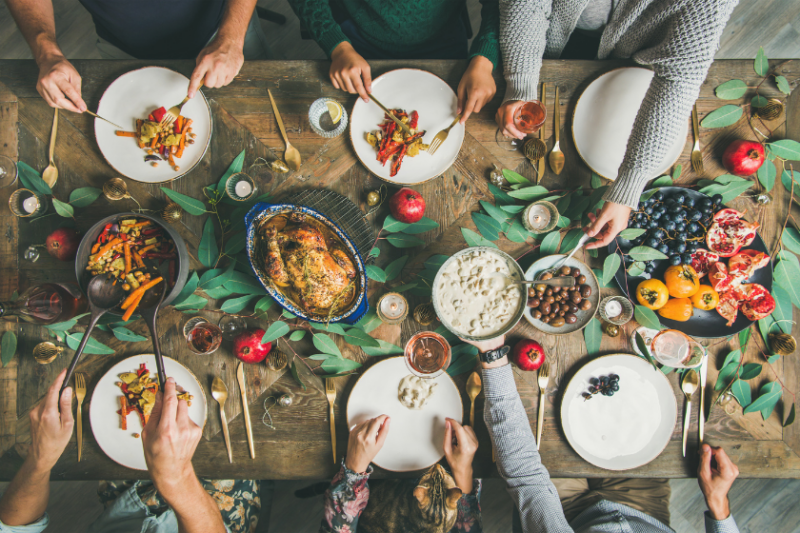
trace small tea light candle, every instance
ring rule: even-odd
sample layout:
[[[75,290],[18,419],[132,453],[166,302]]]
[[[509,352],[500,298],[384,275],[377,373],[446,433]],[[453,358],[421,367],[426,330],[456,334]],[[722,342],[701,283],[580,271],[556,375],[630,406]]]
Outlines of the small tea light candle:
[[[28,213],[34,213],[38,209],[39,205],[39,201],[35,196],[31,196],[23,201],[23,209]]]
[[[529,222],[533,228],[540,230],[546,227],[551,218],[550,214],[544,206],[540,205],[534,205],[528,214],[528,218]]]
[[[377,312],[380,319],[384,322],[391,324],[397,324],[401,322],[406,318],[408,311],[408,304],[406,299],[401,295],[397,293],[387,293],[379,300],[377,307]]]
[[[252,186],[248,182],[244,181],[239,181],[235,186],[235,191],[238,196],[244,198],[250,195],[252,191]]]
[[[619,316],[622,312],[622,306],[618,301],[614,300],[609,300],[605,306],[605,311],[606,315],[610,318],[614,318]]]
[[[536,233],[544,233],[553,229],[557,224],[559,217],[557,208],[552,203],[545,201],[540,201],[529,205],[525,210],[522,217],[523,224],[527,230]]]

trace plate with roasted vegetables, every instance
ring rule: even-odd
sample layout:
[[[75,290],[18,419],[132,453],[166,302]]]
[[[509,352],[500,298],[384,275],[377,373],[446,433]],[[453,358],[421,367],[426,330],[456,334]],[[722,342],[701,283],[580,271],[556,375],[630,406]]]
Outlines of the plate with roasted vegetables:
[[[97,383],[92,394],[89,412],[91,427],[96,441],[105,454],[117,463],[132,469],[147,470],[142,444],[141,433],[152,412],[159,386],[157,377],[155,355],[145,354],[131,357],[117,363]],[[200,383],[191,371],[173,359],[163,356],[166,376],[176,379],[179,399],[186,402],[190,418],[201,427],[205,425],[207,408],[205,394]]]
[[[450,131],[447,139],[433,155],[428,152],[428,146],[438,132],[450,126],[457,114],[457,97],[454,91],[444,80],[429,72],[416,69],[398,69],[384,74],[373,80],[372,94],[392,112],[394,116],[409,127],[411,133],[405,132],[373,102],[356,101],[351,115],[350,136],[357,157],[370,172],[387,182],[404,185],[418,184],[440,176],[454,163],[463,142],[465,130],[461,124],[456,124]]]
[[[95,119],[95,136],[99,147],[105,159],[119,173],[134,180],[149,183],[159,183],[172,180],[184,175],[194,168],[204,156],[210,142],[212,127],[212,119],[209,105],[201,91],[183,106],[180,117],[170,126],[162,126],[161,121],[167,109],[180,103],[186,96],[189,80],[181,74],[163,67],[148,67],[125,73],[110,84],[102,96],[98,108],[98,113],[124,128],[120,129],[99,119]]]

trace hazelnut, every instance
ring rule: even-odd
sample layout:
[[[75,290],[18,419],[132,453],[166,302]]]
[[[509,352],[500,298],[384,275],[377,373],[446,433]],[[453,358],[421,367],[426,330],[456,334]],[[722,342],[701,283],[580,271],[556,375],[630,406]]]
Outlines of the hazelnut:
[[[581,275],[577,277],[576,282],[579,285],[585,284],[586,282],[586,277],[585,275]]]

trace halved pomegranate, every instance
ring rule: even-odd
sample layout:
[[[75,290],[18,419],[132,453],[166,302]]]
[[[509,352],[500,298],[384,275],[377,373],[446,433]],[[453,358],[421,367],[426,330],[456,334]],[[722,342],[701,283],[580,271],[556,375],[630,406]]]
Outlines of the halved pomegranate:
[[[727,267],[724,262],[717,262],[711,264],[708,275],[708,280],[713,289],[720,293],[727,291],[732,288],[733,278],[729,275]]]
[[[766,288],[758,284],[746,284],[741,286],[737,293],[742,292],[746,299],[741,303],[741,309],[745,316],[752,321],[757,321],[770,315],[776,309],[776,302]]]
[[[719,302],[716,308],[717,312],[724,318],[727,320],[727,326],[731,326],[735,322],[741,302],[744,296],[735,289],[721,293]]]
[[[701,278],[707,274],[711,268],[711,266],[719,260],[720,256],[717,254],[701,248],[698,248],[692,255],[692,266],[696,272],[699,278]]]
[[[749,222],[741,218],[744,214],[732,209],[722,209],[714,215],[712,225],[708,230],[706,240],[708,248],[722,257],[730,257],[736,254],[741,248],[750,244],[755,239],[758,224]]]
[[[749,249],[742,251],[731,257],[728,263],[728,270],[730,275],[733,279],[733,286],[737,286],[743,283],[753,275],[755,271],[769,264],[770,258],[768,254],[754,250]]]

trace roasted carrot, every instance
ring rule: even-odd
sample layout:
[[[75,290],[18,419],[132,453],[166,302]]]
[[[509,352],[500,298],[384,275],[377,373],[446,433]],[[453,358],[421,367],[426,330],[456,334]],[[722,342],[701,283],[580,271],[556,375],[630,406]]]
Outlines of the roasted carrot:
[[[150,148],[155,148],[157,144],[158,138],[158,136],[154,136],[152,139],[150,146]]]
[[[132,255],[135,262],[136,262],[137,268],[144,268],[144,264],[142,259],[138,252],[136,250],[132,250]]]
[[[95,254],[98,258],[101,257],[110,251],[116,246],[123,242],[118,238],[114,238],[103,246],[99,251]],[[90,263],[97,262],[90,259]]]
[[[131,292],[124,302],[122,303],[121,308],[122,310],[128,309],[133,304],[136,299],[141,297],[145,292],[159,283],[164,280],[162,277],[158,277],[142,285],[138,288]]]
[[[175,153],[176,158],[181,158],[184,150],[185,144],[185,134],[182,134],[180,138],[178,148],[176,154]]]
[[[143,297],[143,292],[132,303],[127,309],[122,319],[123,322],[128,321],[134,313],[140,302]]]
[[[96,254],[102,244],[99,242],[98,242],[93,245],[91,250],[91,254]]]
[[[120,429],[127,430],[127,418],[128,410],[127,399],[124,394],[120,398],[121,409],[120,414],[121,418],[120,421]]]
[[[176,165],[173,155],[174,153],[171,149],[168,154],[168,161],[171,167],[175,167]],[[171,148],[175,148],[174,146]]]
[[[154,244],[146,246],[140,250],[139,251],[140,256],[142,256],[147,252],[153,249],[157,246]]]
[[[116,132],[115,132],[117,136],[124,137],[137,137],[136,132],[130,132],[117,130]]]
[[[149,220],[144,220],[146,221],[136,223],[132,225],[128,226],[131,228],[139,228],[150,225],[153,223]]]
[[[182,133],[184,134],[191,130],[190,126],[192,125],[193,121],[192,119],[186,119],[185,123],[183,125],[181,132]]]
[[[131,255],[130,244],[126,241],[123,246],[124,247],[125,267],[125,275],[127,275],[131,270],[132,257]]]

